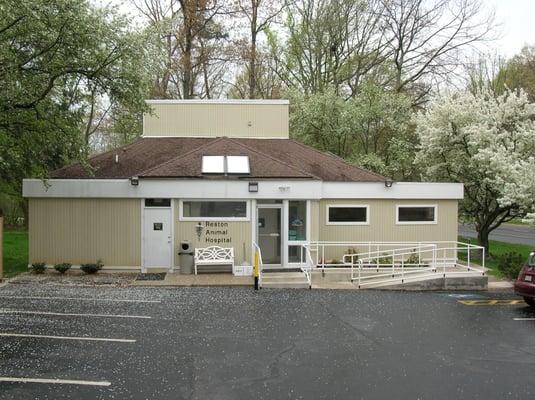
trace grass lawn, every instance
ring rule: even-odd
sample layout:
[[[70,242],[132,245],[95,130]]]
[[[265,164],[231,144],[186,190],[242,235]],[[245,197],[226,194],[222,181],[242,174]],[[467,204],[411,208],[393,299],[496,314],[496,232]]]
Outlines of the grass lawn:
[[[524,258],[526,262],[530,252],[534,250],[533,246],[522,244],[515,244],[498,241],[492,241],[492,239],[489,243],[489,250],[491,256],[487,255],[485,266],[490,269],[490,273],[495,276],[500,277],[504,276],[498,268],[498,261],[496,256],[512,252],[520,253]],[[476,240],[472,238],[463,237],[459,237],[459,241],[467,243],[470,239],[470,243],[477,244]]]
[[[4,277],[10,277],[23,272],[27,271],[28,259],[28,233],[24,231],[4,231],[3,244],[3,263]]]

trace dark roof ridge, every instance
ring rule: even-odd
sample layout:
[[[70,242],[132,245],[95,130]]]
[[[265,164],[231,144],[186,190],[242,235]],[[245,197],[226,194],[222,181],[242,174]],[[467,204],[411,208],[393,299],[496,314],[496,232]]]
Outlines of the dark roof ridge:
[[[137,175],[142,176],[147,173],[149,173],[153,170],[160,168],[163,166],[171,163],[178,159],[186,157],[193,153],[194,153],[207,146],[218,142],[224,139],[226,137],[218,137],[211,140],[210,140],[205,143],[199,147],[193,149],[183,154],[173,157],[166,161],[162,163],[145,170],[142,171]]]
[[[285,162],[281,160],[263,152],[255,149],[243,143],[241,143],[235,140],[239,138],[226,138],[229,140],[239,145],[240,146],[258,154],[260,154],[277,162],[286,166],[291,169],[293,169],[311,177],[315,178],[319,180],[323,180],[321,178],[317,176]],[[289,139],[283,139],[284,140],[291,140]],[[281,140],[281,139],[277,139],[277,140]]]
[[[335,157],[348,166],[354,168],[356,168],[371,174],[383,179],[383,180],[387,178],[377,173],[358,166],[353,165],[343,158],[332,153],[331,157]],[[317,153],[321,154],[324,156],[328,156],[330,155],[326,153],[311,146],[306,145],[294,139],[290,138],[288,140],[292,141],[292,142],[297,144],[302,147],[304,147],[308,149],[311,149]]]

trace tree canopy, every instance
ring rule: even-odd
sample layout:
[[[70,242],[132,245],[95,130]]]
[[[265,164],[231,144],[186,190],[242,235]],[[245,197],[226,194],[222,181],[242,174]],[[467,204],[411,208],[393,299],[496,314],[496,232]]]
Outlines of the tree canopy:
[[[427,111],[418,115],[416,119],[416,128],[421,142],[420,149],[416,156],[416,162],[421,165],[425,178],[432,180],[464,183],[465,200],[461,204],[461,212],[475,223],[479,242],[488,248],[488,235],[502,223],[524,215],[535,208],[535,128],[535,105],[529,103],[527,94],[522,91],[518,93],[507,91],[497,97],[487,88],[474,93],[467,91],[452,94],[441,98],[432,103]]]

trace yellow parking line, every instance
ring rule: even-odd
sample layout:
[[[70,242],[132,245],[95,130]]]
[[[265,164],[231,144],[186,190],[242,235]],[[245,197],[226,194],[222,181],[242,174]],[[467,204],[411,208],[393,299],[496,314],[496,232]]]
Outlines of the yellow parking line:
[[[513,299],[487,299],[483,300],[458,300],[458,302],[465,305],[474,306],[493,306],[498,305],[502,306],[511,305],[523,304],[523,300]]]

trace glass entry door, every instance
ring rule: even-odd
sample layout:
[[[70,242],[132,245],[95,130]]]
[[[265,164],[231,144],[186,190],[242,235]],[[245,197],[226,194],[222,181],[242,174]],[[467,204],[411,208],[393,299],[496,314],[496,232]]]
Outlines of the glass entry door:
[[[280,266],[282,259],[281,255],[282,245],[282,236],[281,232],[282,222],[282,206],[259,207],[258,208],[257,228],[258,236],[257,241],[261,251],[263,264],[266,265]]]

